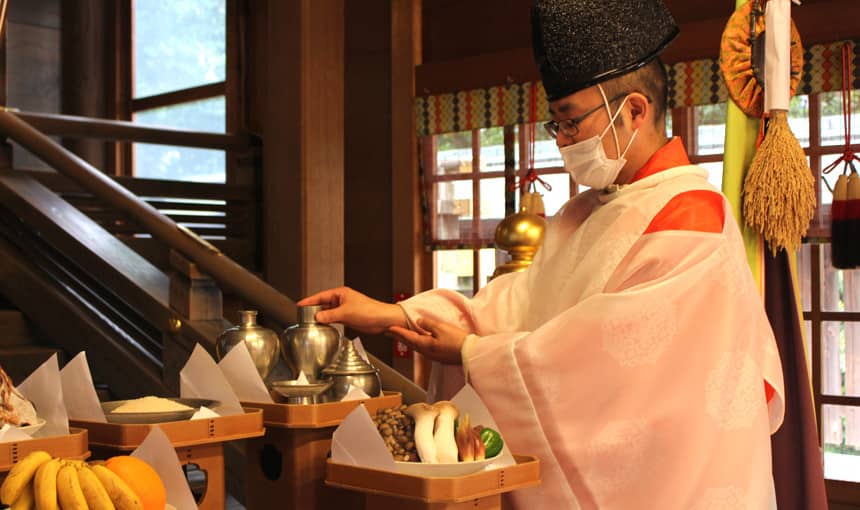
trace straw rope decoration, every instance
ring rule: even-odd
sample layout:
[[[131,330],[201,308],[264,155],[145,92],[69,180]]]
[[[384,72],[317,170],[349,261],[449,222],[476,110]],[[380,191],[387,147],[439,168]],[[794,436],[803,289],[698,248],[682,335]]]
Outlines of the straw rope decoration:
[[[774,255],[781,249],[796,251],[800,245],[815,211],[816,203],[814,178],[807,163],[805,153],[789,127],[787,114],[790,96],[788,79],[790,75],[789,46],[790,0],[771,0],[768,4],[766,36],[768,40],[765,67],[766,72],[765,111],[769,112],[765,135],[751,163],[744,181],[743,200],[743,217],[748,226],[762,235]]]

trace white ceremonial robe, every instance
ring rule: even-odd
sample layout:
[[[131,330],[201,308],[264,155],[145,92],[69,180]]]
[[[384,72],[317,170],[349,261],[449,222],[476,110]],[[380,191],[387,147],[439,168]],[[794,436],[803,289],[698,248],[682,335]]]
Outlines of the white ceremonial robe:
[[[741,238],[727,202],[722,233],[676,230],[644,233],[655,215],[677,194],[690,190],[718,191],[706,182],[706,172],[697,166],[682,166],[658,172],[608,194],[590,190],[573,198],[551,221],[543,244],[529,270],[495,278],[471,300],[447,289],[425,292],[401,303],[412,323],[425,316],[451,323],[471,332],[462,350],[464,367],[435,365],[432,384],[438,398],[448,398],[463,384],[463,371],[489,408],[512,452],[537,456],[541,462],[542,486],[512,493],[516,509],[767,509],[773,499],[770,436],[781,425],[784,409],[782,372],[775,340],[746,261]],[[765,383],[776,391],[767,403]]]

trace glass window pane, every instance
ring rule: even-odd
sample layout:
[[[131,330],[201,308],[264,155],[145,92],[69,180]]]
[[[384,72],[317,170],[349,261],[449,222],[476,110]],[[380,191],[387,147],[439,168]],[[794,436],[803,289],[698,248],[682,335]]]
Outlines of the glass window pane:
[[[498,127],[494,128],[480,129],[480,172],[504,172],[505,168],[504,139],[504,127]]]
[[[493,240],[496,226],[505,216],[505,192],[504,177],[484,179],[479,180],[480,196],[480,210],[481,230],[480,235],[482,239],[486,239]]]
[[[845,128],[843,122],[843,112],[841,92],[836,92],[820,93],[821,109],[821,145],[835,145],[842,146],[845,142]],[[851,143],[860,143],[860,133],[856,126],[860,126],[860,91],[854,89],[851,94],[852,102],[852,113],[851,117],[852,129],[852,134]]]
[[[826,174],[822,174],[824,181],[821,186],[821,200],[822,204],[832,204],[833,198],[832,190],[835,185],[839,175],[841,175],[844,168],[844,163],[839,163],[833,170]],[[825,154],[821,156],[821,162],[820,169],[824,169],[840,158],[840,154]]]
[[[224,95],[223,96],[137,112],[133,116],[133,122],[144,125],[207,132],[224,133],[226,129],[226,104]]]
[[[497,265],[505,262],[507,257],[505,252],[493,248],[479,249],[479,276],[480,274],[479,288],[483,288],[490,280]]]
[[[144,97],[226,80],[226,0],[134,0],[133,46],[134,60],[134,98]]]
[[[807,366],[808,373],[812,373],[812,322],[808,320],[804,321],[805,346],[805,350]]]
[[[472,180],[459,180],[436,183],[436,239],[444,240],[471,239],[473,230],[472,219]]]
[[[458,291],[470,298],[473,294],[474,262],[473,257],[473,250],[442,250],[434,252],[434,287]]]
[[[135,177],[157,179],[199,182],[225,183],[225,155],[223,151],[147,144],[134,144],[134,159]]]
[[[144,144],[134,144],[135,176],[145,178],[206,182],[225,182],[225,155],[223,151],[216,150]],[[134,115],[134,122],[139,124],[197,131],[225,132],[225,101],[224,96],[139,112]]]
[[[821,249],[821,310],[826,311],[860,312],[860,270],[842,270],[834,268],[832,264],[832,252],[830,244],[822,244]]]
[[[809,147],[810,142],[809,129],[810,131],[809,116],[809,96],[805,95],[799,95],[791,98],[788,115],[788,121],[792,132],[804,148]]]
[[[850,396],[855,397],[860,396],[860,322],[822,321],[821,331],[822,337],[822,395]]]
[[[860,482],[860,408],[851,406],[823,405],[821,415],[824,452],[824,475],[828,479]]]
[[[726,114],[726,103],[718,103],[698,106],[694,107],[694,120],[697,130],[695,154],[699,155],[716,154],[720,154],[724,152]]]
[[[464,131],[462,132],[444,134],[436,136],[437,148],[437,162],[436,175],[462,174],[471,173],[473,161],[472,152],[472,131]]]
[[[560,154],[555,140],[549,136],[542,124],[538,123],[535,128],[535,168],[563,167],[563,161]]]
[[[697,164],[708,171],[708,181],[718,189],[722,189],[723,162],[702,162]]]

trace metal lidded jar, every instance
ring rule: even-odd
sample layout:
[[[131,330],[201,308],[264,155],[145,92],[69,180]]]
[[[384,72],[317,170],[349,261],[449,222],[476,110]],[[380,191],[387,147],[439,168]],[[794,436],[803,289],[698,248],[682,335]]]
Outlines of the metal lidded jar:
[[[351,385],[360,388],[371,397],[376,397],[380,395],[381,385],[378,370],[361,356],[356,349],[352,340],[345,339],[340,351],[333,363],[323,369],[323,376],[332,378],[333,384],[330,390],[333,399],[340,400],[348,393]]]
[[[277,334],[273,331],[257,324],[256,317],[258,312],[253,310],[242,310],[240,314],[240,324],[224,331],[217,337],[215,345],[216,356],[219,361],[235,346],[242,342],[244,342],[258,372],[263,380],[267,378],[277,360],[280,349],[280,345]]]
[[[297,307],[298,317],[298,323],[287,328],[281,335],[281,352],[292,373],[293,377],[298,377],[299,372],[303,372],[310,382],[320,380],[322,369],[331,363],[340,346],[340,334],[338,330],[331,326],[316,321],[315,314],[323,309],[320,305]]]

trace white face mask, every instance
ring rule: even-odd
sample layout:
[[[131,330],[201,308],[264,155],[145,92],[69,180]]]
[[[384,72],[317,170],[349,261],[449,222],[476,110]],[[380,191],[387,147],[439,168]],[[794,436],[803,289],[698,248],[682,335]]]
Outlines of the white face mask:
[[[564,166],[576,183],[596,189],[604,189],[613,183],[626,163],[624,156],[629,149],[639,129],[634,131],[627,146],[617,159],[608,159],[602,144],[602,139],[610,128],[612,129],[616,150],[616,155],[620,153],[618,137],[613,124],[626,102],[626,97],[613,116],[611,112],[603,88],[597,85],[602,96],[607,112],[610,116],[609,124],[600,135],[596,135],[583,141],[560,148],[560,152],[564,162]]]

